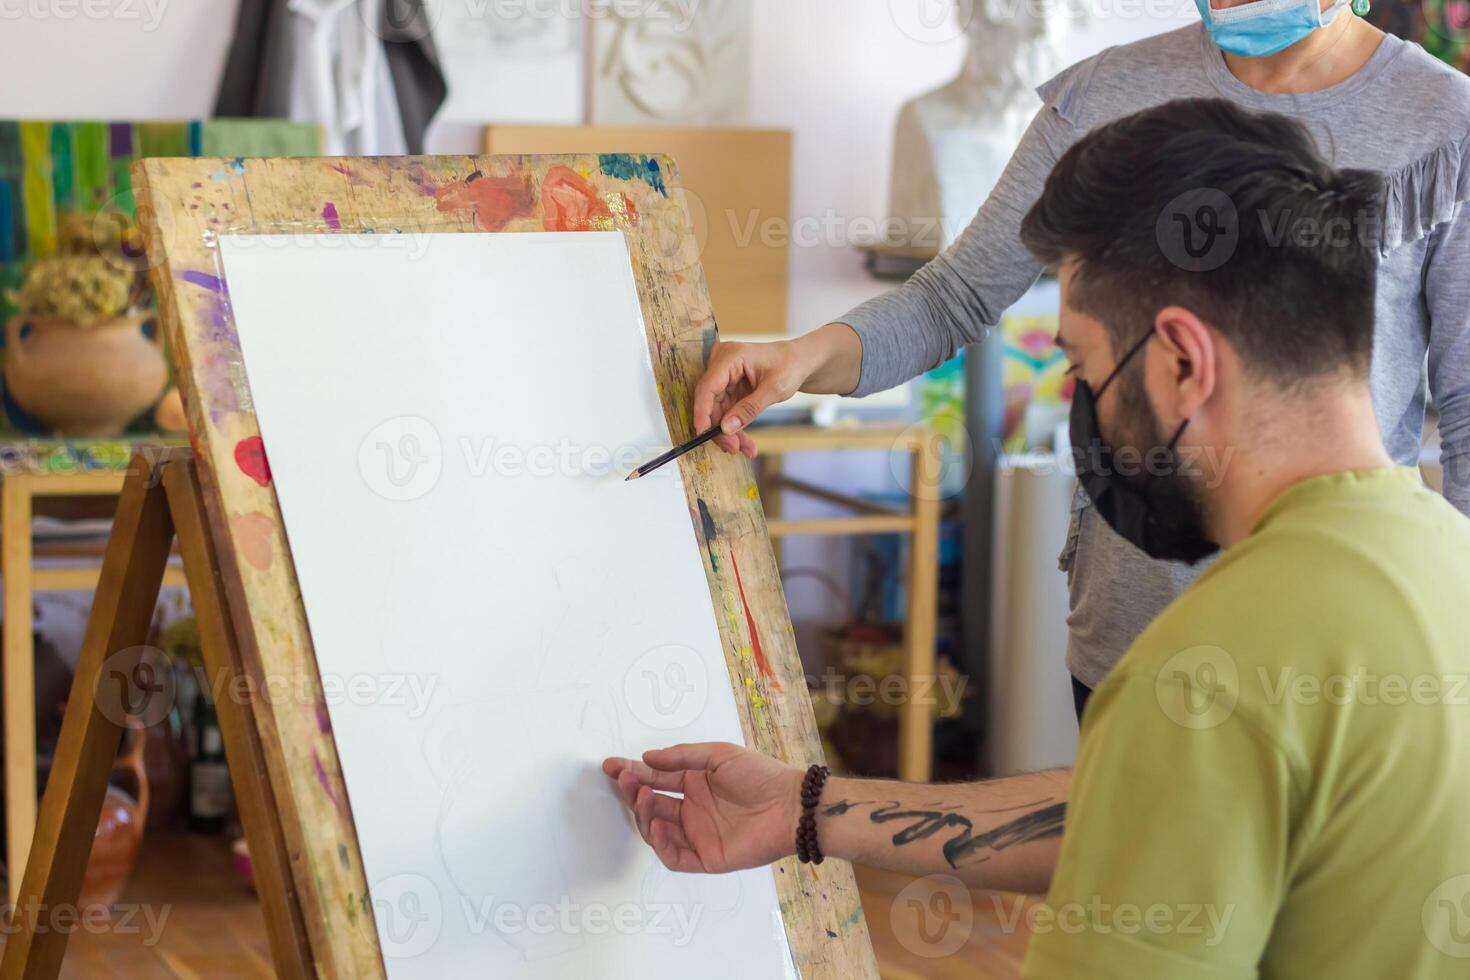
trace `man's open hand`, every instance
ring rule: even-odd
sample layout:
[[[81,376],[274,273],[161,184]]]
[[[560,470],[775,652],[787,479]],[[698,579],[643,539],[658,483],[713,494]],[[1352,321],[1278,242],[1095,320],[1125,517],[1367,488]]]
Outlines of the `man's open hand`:
[[[801,813],[800,791],[804,770],[730,743],[696,743],[645,752],[642,761],[611,757],[603,762],[603,771],[615,780],[620,794],[633,812],[640,833],[666,867],[677,872],[721,873],[766,865],[795,852],[795,830]],[[682,799],[664,794],[683,793]]]

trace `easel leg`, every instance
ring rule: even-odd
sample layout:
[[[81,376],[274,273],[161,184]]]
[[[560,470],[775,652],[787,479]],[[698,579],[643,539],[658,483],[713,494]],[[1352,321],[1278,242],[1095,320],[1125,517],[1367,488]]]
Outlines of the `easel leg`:
[[[938,548],[940,517],[940,481],[942,470],[942,448],[938,435],[928,434],[914,452],[911,488],[915,521],[911,547],[905,637],[908,692],[900,708],[899,777],[905,781],[926,782],[932,778],[934,695],[936,677],[935,644],[938,590]],[[921,691],[926,695],[921,703],[917,698]]]
[[[166,498],[152,465],[136,455],[121,494],[47,786],[0,967],[0,978],[56,977],[60,969],[69,932],[64,925],[76,923],[76,901],[90,852],[111,768],[120,743],[125,706],[136,694],[137,675],[107,662],[115,654],[144,644],[174,535]]]
[[[0,527],[0,571],[4,585],[3,635],[4,711],[5,830],[7,837],[8,899],[14,905],[18,900],[20,885],[36,824],[36,771],[34,655],[32,612],[32,510],[30,478],[20,473],[3,480],[3,523]]]
[[[189,460],[165,463],[163,479],[178,539],[200,634],[204,663],[219,719],[233,785],[249,847],[253,873],[268,928],[276,974],[284,979],[315,976],[306,929],[292,879],[289,857],[253,713],[254,700],[262,692],[250,685],[223,597],[223,585],[203,505],[196,467]]]

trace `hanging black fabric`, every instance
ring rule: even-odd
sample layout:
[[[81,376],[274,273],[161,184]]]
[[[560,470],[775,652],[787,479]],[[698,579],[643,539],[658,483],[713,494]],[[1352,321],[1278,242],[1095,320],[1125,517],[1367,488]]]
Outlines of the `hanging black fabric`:
[[[423,0],[384,0],[381,12],[381,37],[399,111],[408,152],[414,154],[424,153],[424,136],[429,124],[445,100],[448,89],[438,58]]]
[[[264,117],[283,118],[288,117],[292,66],[288,0],[239,0],[235,30],[218,90],[213,113],[215,117]]]
[[[289,117],[293,64],[291,37],[291,14],[288,0],[240,0],[234,35],[219,86],[214,111],[215,117],[285,117]],[[440,66],[423,0],[383,0],[376,35],[380,37],[408,152],[423,153],[427,127],[447,96],[447,83]]]

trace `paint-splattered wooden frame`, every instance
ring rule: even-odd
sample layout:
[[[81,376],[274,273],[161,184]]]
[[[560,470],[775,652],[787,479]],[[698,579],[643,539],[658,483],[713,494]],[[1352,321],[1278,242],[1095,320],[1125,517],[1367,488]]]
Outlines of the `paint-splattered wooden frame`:
[[[314,695],[255,707],[317,970],[324,976],[382,976],[383,967],[353,822],[324,703],[307,623],[251,401],[217,248],[222,234],[622,231],[627,240],[665,414],[676,442],[692,436],[691,391],[717,329],[673,162],[664,156],[621,155],[274,159],[147,159],[134,166],[134,184],[157,292],[176,364],[207,505],[240,646],[255,677]],[[679,460],[746,740],[755,748],[802,765],[820,759],[820,744],[763,516],[747,461],[720,453],[696,453]],[[877,971],[851,868],[839,862],[813,868],[788,859],[776,865],[775,878],[791,948],[802,977],[877,977]]]

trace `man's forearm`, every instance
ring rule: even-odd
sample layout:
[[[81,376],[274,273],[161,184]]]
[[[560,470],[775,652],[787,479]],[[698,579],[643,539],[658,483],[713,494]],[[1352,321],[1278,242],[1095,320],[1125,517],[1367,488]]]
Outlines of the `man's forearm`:
[[[1071,770],[1058,770],[972,783],[922,784],[834,777],[827,781],[817,812],[818,837],[824,854],[857,863],[919,875],[949,872],[972,886],[1039,894],[1047,890],[1056,862],[1071,782]]]

